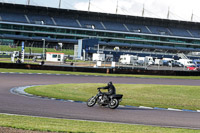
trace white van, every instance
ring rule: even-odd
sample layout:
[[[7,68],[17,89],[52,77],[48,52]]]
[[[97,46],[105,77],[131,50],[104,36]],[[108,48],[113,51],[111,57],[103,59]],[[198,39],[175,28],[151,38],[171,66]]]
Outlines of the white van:
[[[144,58],[144,62],[148,65],[154,65],[154,62],[153,57],[149,56],[147,56]]]
[[[93,55],[92,60],[95,61],[105,61],[105,54],[95,53],[93,53]]]
[[[188,66],[195,65],[192,60],[188,59],[180,59],[176,62],[179,62],[185,66],[187,67]]]
[[[137,61],[138,57],[133,55],[125,54],[127,55],[120,55],[120,59],[119,62],[123,64],[133,64]]]

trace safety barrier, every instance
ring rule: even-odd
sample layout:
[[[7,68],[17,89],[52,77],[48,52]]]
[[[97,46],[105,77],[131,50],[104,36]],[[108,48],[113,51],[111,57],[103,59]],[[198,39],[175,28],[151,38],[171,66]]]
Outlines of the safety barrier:
[[[57,66],[43,65],[29,64],[25,64],[7,63],[0,63],[0,68],[20,69],[24,69],[39,70],[48,70],[65,71],[82,72],[104,73],[111,74],[109,73],[122,74],[135,74],[152,75],[168,75],[185,76],[200,76],[200,72],[198,71],[188,71],[164,70],[150,70],[143,68],[136,68],[116,67],[117,68],[107,67],[98,68],[92,67],[88,67],[70,66]]]

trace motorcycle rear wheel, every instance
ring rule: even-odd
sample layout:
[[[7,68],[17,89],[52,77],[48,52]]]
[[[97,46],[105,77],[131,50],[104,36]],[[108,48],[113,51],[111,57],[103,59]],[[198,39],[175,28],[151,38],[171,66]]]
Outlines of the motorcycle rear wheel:
[[[94,96],[90,98],[87,103],[87,106],[90,107],[94,106],[96,103],[96,98]]]
[[[114,109],[118,107],[119,105],[119,100],[115,99],[112,99],[108,105],[108,106],[110,109]]]

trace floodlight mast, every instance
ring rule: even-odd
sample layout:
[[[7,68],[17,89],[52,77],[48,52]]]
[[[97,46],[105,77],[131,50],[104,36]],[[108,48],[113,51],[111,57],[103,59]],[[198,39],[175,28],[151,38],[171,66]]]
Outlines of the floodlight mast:
[[[167,19],[171,18],[170,17],[170,7],[168,7]]]
[[[118,0],[117,1],[116,11],[116,15],[118,12]]]
[[[144,4],[143,4],[142,17],[144,17],[145,9]]]
[[[192,10],[191,21],[193,21],[193,17],[194,17],[193,11]]]
[[[89,0],[88,9],[89,12],[90,10],[90,8],[91,0]]]
[[[61,0],[59,0],[59,8],[61,8]]]
[[[30,0],[27,0],[27,4],[30,5]]]

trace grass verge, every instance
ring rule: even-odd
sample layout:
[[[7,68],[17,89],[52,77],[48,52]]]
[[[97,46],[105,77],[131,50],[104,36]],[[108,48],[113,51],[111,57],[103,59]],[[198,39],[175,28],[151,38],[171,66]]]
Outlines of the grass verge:
[[[67,55],[73,55],[74,54],[74,50],[64,49],[61,50],[63,51],[57,51],[53,48],[45,48],[46,53],[47,52],[51,52],[64,53]],[[21,51],[21,46],[17,46],[16,48],[10,48],[9,46],[1,45],[0,46],[0,50],[3,51],[13,52],[14,51]],[[28,52],[32,51],[32,53],[43,53],[43,48],[28,47],[25,47],[25,51]]]
[[[191,86],[173,85],[169,85],[137,84],[115,84],[117,91],[118,94],[122,94],[124,95],[123,99],[121,103],[122,105],[143,106],[155,107],[166,108],[187,109],[196,110],[200,110],[200,87],[198,86]],[[105,84],[100,84],[85,83],[83,84],[63,84],[51,85],[39,86],[31,87],[24,90],[27,92],[36,95],[54,98],[61,99],[80,101],[88,101],[86,100],[97,93],[97,89],[96,88],[103,86],[105,86]]]
[[[153,127],[149,126],[131,125],[126,124],[106,123],[96,122],[86,121],[70,120],[64,119],[44,118],[36,117],[26,116],[8,115],[0,114],[0,126],[3,127],[10,127],[18,129],[30,130],[39,131],[60,132],[64,132],[71,133],[69,132],[78,133],[108,133],[112,132],[123,133],[132,133],[130,132],[139,133],[188,133],[196,133],[200,131],[198,130],[181,129],[171,128]]]
[[[128,77],[145,78],[159,78],[176,79],[192,79],[199,80],[200,78],[200,76],[170,76],[154,75],[140,75],[134,74],[136,75],[132,74],[113,74],[97,73],[81,72],[75,72],[65,71],[61,71],[45,70],[38,70],[22,69],[12,69],[0,68],[0,72],[11,72],[20,73],[18,72],[23,73],[42,73],[47,74],[45,73],[54,74],[64,74],[81,75],[90,75],[107,76],[111,76],[124,77]]]

